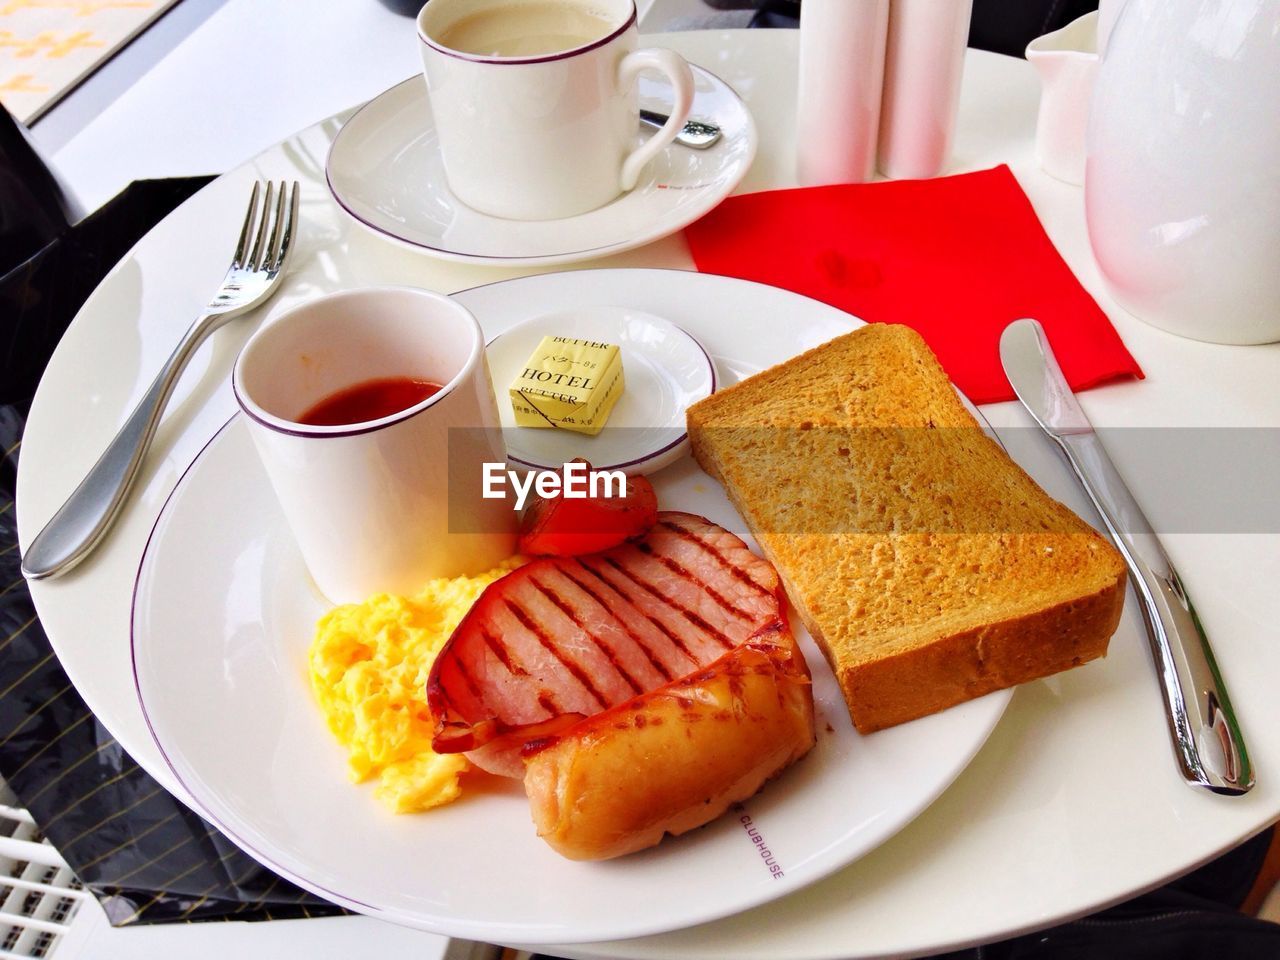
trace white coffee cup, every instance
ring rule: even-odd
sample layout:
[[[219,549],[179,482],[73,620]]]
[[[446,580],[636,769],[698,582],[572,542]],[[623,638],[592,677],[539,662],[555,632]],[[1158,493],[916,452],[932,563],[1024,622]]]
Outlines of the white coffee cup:
[[[461,304],[443,295],[408,287],[384,287],[348,291],[318,298],[290,310],[259,330],[245,345],[233,370],[233,389],[267,473],[316,586],[333,602],[358,602],[377,592],[413,594],[430,578],[484,572],[514,552],[517,516],[508,500],[483,498],[483,463],[505,463],[505,450],[479,323]],[[441,384],[439,391],[419,403],[376,420],[337,426],[314,426],[296,422],[318,402],[352,386],[376,379],[405,376]]]
[[[670,144],[689,116],[695,85],[688,64],[676,52],[661,48],[638,49],[635,0],[430,0],[418,15],[418,35],[434,121],[449,187],[459,200],[482,213],[517,220],[560,219],[596,209],[635,187],[642,169]],[[460,21],[486,16],[500,18],[528,12],[540,5],[565,8],[603,20],[601,35],[564,49],[504,56],[453,49],[441,42],[458,33]],[[674,93],[667,124],[639,146],[637,76],[648,68],[667,75]]]

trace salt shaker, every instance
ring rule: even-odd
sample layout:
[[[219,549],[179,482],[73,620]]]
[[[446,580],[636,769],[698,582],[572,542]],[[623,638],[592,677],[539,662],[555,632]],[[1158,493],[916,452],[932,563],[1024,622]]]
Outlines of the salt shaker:
[[[883,101],[879,136],[878,167],[883,174],[893,179],[923,179],[941,174],[948,158],[956,120],[962,71],[973,0],[891,0],[887,41]]]
[[[806,0],[801,7],[799,97],[797,113],[797,180],[803,185],[868,181],[874,172],[881,99],[889,0]]]

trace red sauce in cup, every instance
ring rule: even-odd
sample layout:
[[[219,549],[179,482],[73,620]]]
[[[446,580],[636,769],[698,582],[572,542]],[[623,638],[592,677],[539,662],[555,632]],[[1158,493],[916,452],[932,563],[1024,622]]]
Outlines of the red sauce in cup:
[[[431,397],[441,389],[441,385],[433,382],[401,376],[371,379],[339,390],[320,400],[301,415],[297,422],[307,425],[320,426],[348,425],[377,420],[409,408]]]

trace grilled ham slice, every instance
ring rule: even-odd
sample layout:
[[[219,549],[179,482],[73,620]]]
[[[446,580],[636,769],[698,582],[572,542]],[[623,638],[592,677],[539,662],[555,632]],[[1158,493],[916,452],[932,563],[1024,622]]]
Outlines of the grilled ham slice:
[[[524,777],[521,749],[532,741],[546,742],[581,721],[701,671],[753,639],[784,636],[789,647],[793,646],[783,613],[779,580],[771,564],[752,553],[739,538],[702,517],[665,511],[646,538],[596,554],[571,558],[550,557],[531,562],[489,586],[457,628],[435,661],[428,683],[428,701],[437,723],[433,746],[439,752],[465,752],[482,768],[508,776]]]

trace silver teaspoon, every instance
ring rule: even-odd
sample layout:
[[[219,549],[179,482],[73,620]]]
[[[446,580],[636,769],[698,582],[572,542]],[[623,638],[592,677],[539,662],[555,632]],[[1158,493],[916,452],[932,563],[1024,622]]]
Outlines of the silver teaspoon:
[[[722,135],[721,128],[709,122],[690,118],[673,140],[675,142],[693,149],[705,149],[717,143]],[[639,115],[642,123],[655,128],[662,128],[669,119],[668,115],[656,111],[641,109]]]

